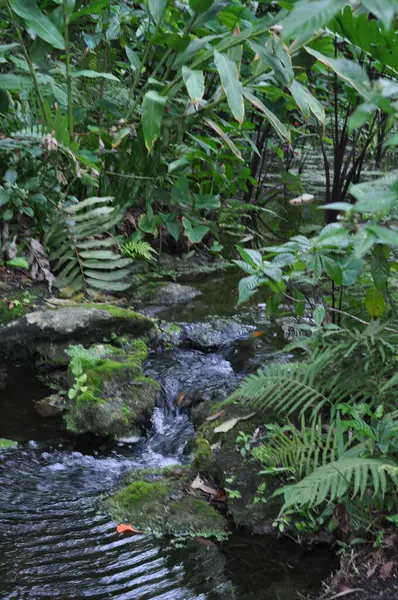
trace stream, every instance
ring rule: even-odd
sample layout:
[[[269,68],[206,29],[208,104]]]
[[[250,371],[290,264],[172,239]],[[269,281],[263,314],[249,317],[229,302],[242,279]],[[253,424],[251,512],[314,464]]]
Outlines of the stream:
[[[148,436],[135,445],[119,443],[107,444],[99,440],[69,436],[63,428],[61,419],[41,419],[33,409],[33,402],[50,393],[33,373],[16,367],[9,370],[5,384],[0,390],[0,436],[17,440],[20,446],[0,453],[0,599],[5,600],[78,599],[165,600],[292,600],[317,591],[323,578],[329,574],[333,560],[330,548],[318,547],[311,551],[292,542],[237,533],[219,545],[193,541],[182,547],[174,547],[170,541],[149,536],[122,537],[116,531],[116,523],[98,509],[101,496],[114,489],[125,473],[138,468],[163,466],[189,461],[188,442],[193,433],[193,426],[188,415],[175,404],[176,395],[200,388],[202,393],[212,394],[256,368],[282,347],[284,342],[281,328],[270,324],[265,315],[263,305],[256,304],[237,312],[234,303],[225,301],[225,280],[221,278],[202,286],[203,295],[176,310],[167,309],[160,316],[170,321],[200,321],[209,316],[234,316],[264,332],[260,337],[228,341],[217,349],[207,352],[182,348],[154,353],[148,357],[146,372],[161,383],[161,391]]]

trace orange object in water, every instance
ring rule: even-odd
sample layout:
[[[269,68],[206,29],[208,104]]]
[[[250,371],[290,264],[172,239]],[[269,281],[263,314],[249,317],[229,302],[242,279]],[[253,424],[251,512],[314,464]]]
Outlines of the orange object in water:
[[[127,524],[120,524],[116,527],[118,533],[122,534],[129,533],[142,534],[145,532],[136,529],[131,526],[133,525]]]
[[[251,333],[251,337],[255,338],[258,337],[259,337],[265,334],[265,332],[263,331],[255,331]]]

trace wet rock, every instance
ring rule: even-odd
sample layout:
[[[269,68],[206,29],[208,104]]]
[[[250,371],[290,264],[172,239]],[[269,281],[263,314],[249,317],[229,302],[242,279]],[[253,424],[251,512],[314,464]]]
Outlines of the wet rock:
[[[152,533],[177,537],[226,539],[226,522],[222,515],[203,498],[200,492],[191,488],[190,483],[195,479],[195,474],[189,469],[181,469],[182,473],[176,473],[174,468],[155,470],[137,471],[130,477],[130,482],[108,499],[105,504],[113,519],[121,523],[131,523],[134,528],[146,533]]]
[[[137,340],[131,344],[129,353],[125,353],[123,350],[106,345],[93,346],[88,350],[78,348],[81,369],[86,378],[82,389],[78,391],[69,404],[66,419],[67,428],[72,432],[81,433],[90,433],[101,436],[111,436],[115,438],[138,436],[145,427],[149,425],[159,387],[154,380],[144,376],[142,370],[143,363],[147,356],[146,344],[141,340]],[[69,385],[74,385],[75,381],[73,362],[73,357],[68,371],[69,379]]]
[[[45,418],[49,418],[56,417],[62,414],[66,409],[66,403],[64,398],[57,394],[53,394],[40,400],[35,403],[35,409],[39,416]]]
[[[180,343],[202,351],[207,351],[220,349],[230,344],[239,339],[247,338],[256,327],[243,324],[238,321],[232,319],[218,318],[211,318],[203,322],[193,323],[180,323],[181,330],[180,337]]]
[[[0,329],[0,354],[24,353],[28,356],[32,354],[40,354],[51,364],[61,365],[65,359],[63,351],[66,345],[80,341],[89,344],[112,334],[130,333],[136,335],[141,335],[153,327],[152,320],[136,312],[109,305],[93,304],[89,305],[65,307],[54,310],[44,310],[28,313]]]
[[[190,286],[180,284],[171,282],[151,282],[142,286],[137,292],[134,299],[143,304],[150,306],[167,306],[185,303],[195,298],[201,294],[201,292]]]
[[[197,431],[194,443],[194,464],[201,474],[213,476],[221,488],[231,490],[228,494],[228,512],[236,525],[253,533],[264,532],[270,533],[272,529],[272,523],[280,510],[280,499],[271,497],[273,492],[279,485],[278,479],[270,477],[266,479],[259,475],[260,464],[243,458],[236,444],[236,439],[240,432],[252,434],[257,423],[262,423],[266,417],[257,414],[250,418],[241,420],[229,431],[225,433],[215,433],[214,429],[229,419],[245,417],[250,411],[249,407],[230,403],[209,410],[215,414],[221,415],[213,421],[204,421]],[[265,484],[262,494],[258,497],[258,489],[261,484]],[[261,499],[266,501],[257,501]]]

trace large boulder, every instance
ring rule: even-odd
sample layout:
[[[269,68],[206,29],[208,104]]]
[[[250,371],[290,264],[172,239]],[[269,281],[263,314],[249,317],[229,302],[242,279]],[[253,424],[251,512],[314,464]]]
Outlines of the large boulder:
[[[187,538],[215,538],[221,540],[225,539],[227,523],[223,516],[212,506],[205,499],[200,489],[194,489],[192,485],[195,479],[195,473],[188,468],[180,467],[168,467],[164,469],[136,471],[130,476],[130,481],[105,501],[105,507],[110,513],[113,519],[121,523],[130,524],[137,530],[147,533]]]
[[[66,365],[68,361],[64,350],[69,344],[82,342],[86,345],[110,336],[123,334],[142,335],[153,327],[153,321],[147,317],[136,312],[111,305],[95,304],[88,305],[77,305],[28,313],[0,329],[0,354],[4,355],[17,354],[19,358],[23,355],[38,354],[50,364]]]
[[[143,375],[142,367],[147,355],[145,343],[138,339],[130,344],[129,352],[107,345],[96,345],[87,350],[75,345],[68,371],[69,385],[77,391],[71,394],[71,400],[67,411],[66,422],[68,430],[78,433],[89,433],[101,436],[111,436],[115,438],[137,436],[149,425],[154,408],[159,386],[154,380]],[[78,386],[77,383],[82,375],[84,378]]]

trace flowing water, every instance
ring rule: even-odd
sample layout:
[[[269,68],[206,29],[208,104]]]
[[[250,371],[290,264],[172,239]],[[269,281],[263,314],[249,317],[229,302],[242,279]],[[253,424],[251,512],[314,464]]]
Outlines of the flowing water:
[[[306,594],[317,589],[331,567],[331,552],[325,548],[309,552],[292,543],[235,534],[226,542],[217,546],[192,542],[182,548],[174,548],[169,541],[147,536],[122,537],[116,533],[116,524],[98,508],[101,496],[114,489],[125,473],[137,468],[168,465],[189,460],[187,444],[193,430],[189,417],[174,406],[177,393],[201,388],[210,394],[218,387],[242,376],[243,372],[282,345],[278,331],[266,323],[262,306],[256,306],[246,319],[265,329],[263,338],[238,341],[211,353],[179,349],[155,354],[148,359],[147,371],[161,383],[162,391],[153,418],[153,426],[146,439],[135,445],[118,444],[110,445],[98,440],[67,437],[59,419],[42,420],[33,411],[33,402],[49,393],[30,373],[17,368],[9,372],[0,392],[0,436],[20,441],[19,447],[0,453],[0,599],[5,600],[84,599],[161,600],[293,600],[298,592]],[[231,314],[228,305],[220,310],[220,287],[217,295],[182,309],[178,318],[192,319],[205,312]]]

